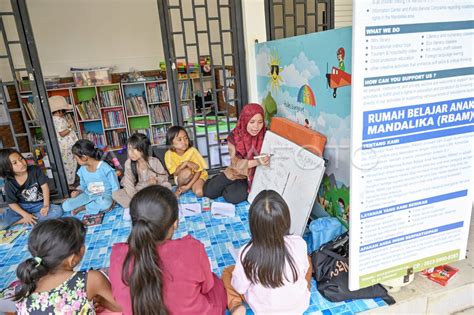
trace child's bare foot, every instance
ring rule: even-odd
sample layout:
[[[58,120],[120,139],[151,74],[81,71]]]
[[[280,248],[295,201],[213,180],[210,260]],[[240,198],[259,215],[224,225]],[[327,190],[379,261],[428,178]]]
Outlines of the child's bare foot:
[[[85,210],[86,209],[85,206],[81,206],[71,211],[72,215],[76,215],[81,212]]]
[[[237,306],[233,308],[230,312],[232,315],[245,315],[246,313],[246,309],[244,305],[241,304]]]

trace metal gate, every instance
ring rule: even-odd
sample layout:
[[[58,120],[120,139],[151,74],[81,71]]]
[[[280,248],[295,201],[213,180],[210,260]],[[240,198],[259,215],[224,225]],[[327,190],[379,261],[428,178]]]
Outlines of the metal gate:
[[[241,108],[247,101],[246,84],[241,83],[245,77],[245,53],[243,45],[243,30],[241,0],[158,0],[158,10],[162,21],[161,26],[167,73],[171,95],[177,115],[177,123],[187,129],[190,137],[208,163],[210,169],[218,169],[225,166],[229,161],[225,139],[234,126]]]
[[[273,40],[311,33],[328,30],[334,28],[334,0],[265,0],[266,21],[267,35],[267,40]]]
[[[44,83],[40,64],[25,0],[11,0],[9,5],[5,0],[2,4],[2,12],[0,12],[0,31],[2,35],[0,41],[4,41],[0,51],[0,66],[5,77],[0,80],[0,93],[4,94],[4,87],[14,87],[18,101],[18,106],[13,108],[7,106],[7,114],[9,121],[10,130],[14,139],[14,148],[21,150],[21,141],[27,139],[30,151],[37,157],[36,152],[46,152],[39,158],[44,165],[50,178],[51,195],[58,198],[62,198],[68,195],[68,188],[58,145],[48,102],[48,96]],[[36,117],[28,117],[24,102],[25,97],[28,97],[28,101],[37,114]],[[43,142],[37,143],[32,135],[32,128],[40,131]],[[29,85],[30,90],[26,93],[20,89],[20,82],[23,78]],[[7,95],[0,95],[6,104]]]

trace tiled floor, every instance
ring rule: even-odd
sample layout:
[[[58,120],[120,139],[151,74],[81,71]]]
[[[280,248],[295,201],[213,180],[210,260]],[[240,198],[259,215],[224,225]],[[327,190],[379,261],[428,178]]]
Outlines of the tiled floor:
[[[234,260],[228,249],[233,247],[238,248],[245,244],[250,238],[247,221],[248,209],[248,203],[241,203],[236,208],[236,216],[231,218],[213,218],[209,212],[204,212],[200,215],[190,217],[180,218],[179,225],[174,237],[178,238],[190,234],[201,241],[204,245],[211,262],[211,266],[214,272],[219,275],[226,266],[234,264]],[[122,209],[118,207],[106,214],[102,224],[88,228],[86,239],[86,253],[79,268],[83,269],[108,267],[111,248],[114,243],[126,241],[128,235],[130,231],[130,222],[122,220]],[[315,281],[313,279],[311,290],[311,305],[305,314],[351,314],[386,305],[381,299],[348,301],[336,303],[332,303],[324,299],[317,290]],[[27,250],[27,241],[29,230],[10,245],[0,245],[0,287],[4,287],[16,278],[15,271],[18,264],[30,256]],[[188,203],[201,202],[191,192],[180,197],[180,203]],[[85,213],[81,213],[78,217],[82,217]]]

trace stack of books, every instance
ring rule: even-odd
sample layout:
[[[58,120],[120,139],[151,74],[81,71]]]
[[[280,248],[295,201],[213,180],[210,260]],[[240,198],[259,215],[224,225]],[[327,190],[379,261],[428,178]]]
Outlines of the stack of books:
[[[122,110],[112,110],[108,109],[110,110],[105,110],[103,114],[103,118],[104,128],[120,128],[125,126],[125,116]]]
[[[125,130],[114,130],[110,131],[106,131],[106,136],[108,145],[115,149],[121,148],[125,146],[127,142],[127,135]]]
[[[171,116],[169,107],[166,103],[165,105],[158,105],[151,107],[151,111],[152,123],[156,123],[171,122]]]
[[[178,90],[180,97],[181,100],[189,100],[190,98],[190,94],[189,83],[186,79],[185,81],[179,81],[178,84]]]
[[[147,108],[146,103],[143,96],[131,96],[126,99],[126,106],[127,114],[131,116],[138,115],[143,115],[147,114]]]
[[[169,101],[169,95],[167,85],[166,83],[149,83],[151,84],[147,84],[147,96],[149,103],[165,102]]]
[[[106,147],[104,134],[95,133],[91,132],[85,132],[85,130],[82,134],[82,138],[85,139],[92,141],[95,145],[95,146],[99,148],[103,148]]]
[[[90,99],[92,100],[80,102],[77,106],[77,111],[81,119],[79,120],[89,120],[100,119],[100,112],[99,107],[95,99]]]
[[[38,115],[35,104],[34,104],[32,100],[28,99],[27,103],[23,103],[24,106],[28,116],[29,120],[33,121],[37,121],[38,119]]]
[[[99,93],[101,105],[102,107],[106,107],[117,106],[121,105],[121,100],[120,91],[117,89],[114,90],[102,91]]]

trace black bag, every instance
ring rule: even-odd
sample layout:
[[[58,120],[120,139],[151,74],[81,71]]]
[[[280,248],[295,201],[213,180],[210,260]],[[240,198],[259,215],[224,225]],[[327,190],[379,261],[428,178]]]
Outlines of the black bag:
[[[313,275],[317,283],[317,289],[326,299],[332,302],[338,302],[353,299],[382,298],[387,304],[392,305],[395,301],[387,292],[385,288],[379,284],[354,291],[350,291],[348,287],[348,275],[349,267],[348,263],[349,245],[349,235],[347,231],[335,239],[325,244],[318,250],[313,252],[311,256],[314,271]]]

